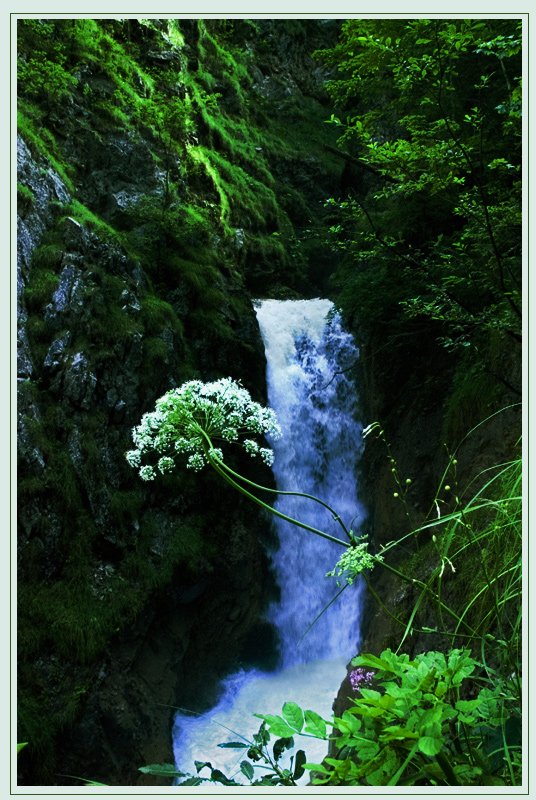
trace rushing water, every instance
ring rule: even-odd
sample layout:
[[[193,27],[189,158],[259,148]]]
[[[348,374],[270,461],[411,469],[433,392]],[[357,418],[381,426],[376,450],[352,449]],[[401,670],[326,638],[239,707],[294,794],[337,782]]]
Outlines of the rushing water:
[[[271,674],[256,670],[240,671],[224,681],[222,698],[216,708],[199,718],[177,714],[174,727],[174,748],[177,767],[195,773],[194,760],[209,761],[229,777],[237,771],[245,752],[217,748],[218,743],[244,736],[250,739],[260,723],[252,714],[280,714],[282,704],[288,699],[329,718],[334,697],[345,674],[345,665],[359,647],[360,584],[351,586],[308,628],[339,591],[334,579],[325,577],[344,550],[338,545],[276,517],[279,547],[271,556],[281,592],[280,600],[269,608],[267,617],[277,628],[281,645],[279,670]],[[283,491],[303,491],[328,503],[355,533],[363,512],[356,498],[356,465],[362,445],[361,427],[356,420],[356,388],[346,375],[355,361],[358,353],[349,334],[343,331],[336,315],[327,320],[332,305],[327,299],[302,301],[263,301],[258,304],[257,315],[265,346],[267,362],[268,403],[276,412],[284,436],[271,443],[275,453],[274,470],[277,487]],[[279,496],[275,505],[278,510],[345,541],[345,532],[330,512],[310,499]],[[299,748],[305,744],[308,761],[321,760],[325,753],[325,744],[298,740]]]

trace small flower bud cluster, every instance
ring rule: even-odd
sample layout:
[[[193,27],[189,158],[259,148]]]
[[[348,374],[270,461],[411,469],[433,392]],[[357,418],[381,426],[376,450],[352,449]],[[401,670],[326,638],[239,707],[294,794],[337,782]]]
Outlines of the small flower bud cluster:
[[[326,577],[338,577],[343,576],[346,580],[348,584],[352,584],[357,576],[365,569],[372,568],[378,560],[383,560],[383,556],[378,556],[374,557],[367,552],[368,543],[362,540],[360,544],[352,545],[345,551],[332,571],[326,573]],[[365,541],[366,535],[358,538]],[[338,579],[336,584],[340,587],[341,583]]]
[[[352,670],[349,677],[353,690],[359,693],[364,686],[370,686],[375,675],[375,672],[373,671],[365,673],[361,667],[356,669]]]
[[[243,433],[262,435],[268,434],[276,439],[281,433],[274,411],[254,402],[246,390],[230,378],[224,378],[214,382],[190,381],[167,393],[156,401],[155,411],[144,414],[140,424],[133,429],[132,436],[136,448],[124,454],[128,463],[139,470],[140,477],[147,481],[156,479],[156,469],[152,466],[142,466],[142,457],[153,452],[161,454],[156,467],[163,474],[173,470],[177,454],[187,454],[187,467],[199,472],[208,462],[207,454],[217,460],[223,461],[223,452],[211,445],[214,438],[230,442],[237,442]],[[246,439],[242,444],[250,456],[258,456],[270,466],[273,462],[273,454],[270,449],[260,447],[254,439]]]

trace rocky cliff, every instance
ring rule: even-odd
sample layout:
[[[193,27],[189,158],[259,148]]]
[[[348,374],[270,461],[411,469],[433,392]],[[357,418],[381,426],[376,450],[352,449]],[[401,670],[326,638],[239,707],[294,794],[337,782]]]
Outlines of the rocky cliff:
[[[219,677],[234,665],[271,658],[276,647],[271,630],[257,621],[272,586],[263,544],[270,535],[268,520],[209,476],[143,485],[124,460],[132,427],[165,391],[193,377],[207,380],[226,375],[241,380],[257,401],[265,402],[264,351],[250,297],[262,293],[317,292],[330,253],[319,244],[323,197],[339,181],[340,165],[321,156],[325,130],[310,125],[323,117],[323,74],[310,53],[333,37],[333,26],[310,23],[143,20],[19,20],[18,254],[19,588],[19,741],[31,742],[20,762],[19,784],[73,784],[72,774],[115,785],[143,784],[139,765],[172,760],[170,731],[174,705],[198,710],[213,701]],[[270,482],[270,473],[259,467],[258,481]],[[297,138],[290,124],[307,133]]]
[[[369,577],[377,599],[368,592],[363,616],[360,652],[378,655],[388,648],[411,656],[437,649],[447,653],[454,645],[476,647],[475,658],[480,657],[480,640],[462,636],[457,639],[440,632],[457,627],[447,613],[441,618],[436,605],[423,595],[419,581],[426,583],[459,615],[471,620],[473,597],[486,583],[482,570],[483,559],[490,553],[476,548],[453,565],[442,561],[433,537],[441,538],[447,529],[440,519],[464,507],[508,464],[521,457],[521,356],[519,344],[494,342],[493,368],[505,378],[507,385],[487,376],[475,374],[462,359],[449,359],[437,342],[424,337],[411,351],[411,371],[397,353],[385,352],[383,339],[371,337],[361,342],[360,367],[363,384],[363,414],[368,425],[379,420],[383,435],[377,430],[368,435],[362,461],[362,487],[368,511],[366,527],[376,553],[402,539],[401,545],[385,553],[385,560],[411,580],[402,580],[376,566]],[[356,696],[349,679],[351,664],[334,703],[334,713],[339,717]],[[475,524],[484,528],[494,516],[490,508]],[[482,496],[495,502],[497,488],[489,488]],[[417,536],[409,535],[423,525],[427,525]],[[494,570],[492,557],[488,568]]]

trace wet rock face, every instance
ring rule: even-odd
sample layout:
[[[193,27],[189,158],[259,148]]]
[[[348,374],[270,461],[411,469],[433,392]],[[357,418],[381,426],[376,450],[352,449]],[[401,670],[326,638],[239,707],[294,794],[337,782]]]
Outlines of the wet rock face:
[[[123,223],[128,220],[128,214],[142,196],[150,194],[155,200],[164,190],[163,177],[157,168],[147,143],[135,139],[126,133],[120,136],[115,133],[108,133],[97,137],[94,132],[83,130],[69,136],[64,145],[65,156],[70,161],[79,164],[84,175],[84,181],[79,190],[79,195],[83,202],[114,224]],[[178,168],[176,164],[172,179],[178,179]]]
[[[75,579],[77,589],[86,581],[91,602],[121,605],[120,591],[144,592],[145,604],[133,617],[118,618],[107,646],[82,665],[75,651],[58,657],[49,641],[43,651],[24,664],[24,689],[45,693],[55,714],[74,702],[77,710],[57,744],[55,773],[81,775],[115,785],[155,784],[137,771],[141,765],[172,760],[170,734],[174,705],[210,702],[220,676],[240,657],[242,642],[258,618],[267,566],[260,541],[267,531],[267,521],[225,489],[181,479],[167,489],[142,483],[127,465],[123,453],[131,447],[131,428],[165,391],[193,376],[241,375],[259,400],[265,400],[263,345],[252,306],[241,315],[225,310],[234,338],[221,340],[207,331],[189,340],[183,322],[195,299],[179,286],[160,301],[142,269],[119,245],[103,240],[69,216],[58,225],[52,201],[68,202],[68,193],[49,165],[34,160],[23,141],[19,140],[20,180],[33,191],[35,202],[19,219],[19,475],[21,490],[18,549],[20,585],[54,590],[68,583],[72,564],[79,563],[85,577]],[[181,536],[188,554],[186,530],[209,539],[218,570],[200,551],[169,572],[166,588],[153,593],[123,566],[147,539],[145,571],[163,572]],[[47,231],[55,231],[55,254],[49,270],[55,276],[46,299],[36,306],[34,253]],[[151,320],[151,337],[146,330],[149,312],[165,302],[166,321]],[[114,174],[103,167],[103,184],[96,178],[89,192],[113,186]],[[21,786],[36,783],[28,761],[20,776]],[[132,192],[141,192],[150,181],[143,170]],[[77,537],[90,543],[82,546],[83,561],[76,544]],[[222,533],[218,542],[211,530],[220,524]],[[242,287],[232,289],[250,303]],[[219,290],[230,291],[222,277]]]
[[[367,500],[367,531],[375,553],[419,527],[425,519],[433,521],[439,511],[443,517],[455,511],[454,497],[444,492],[438,495],[442,505],[433,505],[439,486],[445,485],[445,471],[449,458],[444,442],[443,424],[446,404],[441,401],[441,391],[437,391],[432,402],[428,402],[414,392],[410,394],[402,381],[393,386],[396,370],[384,371],[374,352],[380,353],[381,342],[368,341],[361,349],[360,356],[363,381],[362,398],[366,423],[380,420],[391,449],[388,454],[384,441],[373,433],[368,436],[362,461],[363,495]],[[387,648],[397,650],[406,631],[393,617],[409,622],[417,603],[421,604],[413,626],[418,629],[441,630],[443,624],[434,605],[421,597],[421,589],[398,578],[376,566],[369,577],[374,590],[391,616],[367,592],[361,625],[360,652],[378,656]],[[496,472],[493,467],[507,463],[516,457],[516,445],[521,427],[521,409],[512,405],[512,396],[505,389],[497,404],[502,411],[489,418],[463,439],[456,451],[456,480],[460,496],[467,503]],[[414,537],[409,537],[403,542],[404,547],[387,552],[384,557],[394,567],[400,569],[400,562],[405,559],[403,572],[410,577],[427,583],[438,566],[438,555],[435,549],[421,558],[412,558],[417,549]],[[452,640],[440,633],[417,633],[405,635],[402,651],[412,656],[432,650],[446,652],[452,648]],[[446,564],[441,579],[441,600],[462,615],[467,603],[467,587]],[[349,674],[352,668],[348,664],[348,674],[341,686],[334,704],[334,712],[338,717],[352,704],[348,699],[357,696],[351,689]],[[435,375],[429,370],[436,388],[444,387],[443,399],[447,396],[452,373],[445,361],[437,357]],[[503,373],[513,386],[520,385],[519,362],[514,358],[506,364]],[[405,508],[398,495],[402,490],[394,481],[392,457],[402,482],[408,477],[412,481],[407,490]],[[440,538],[445,526],[430,527],[419,535],[419,547],[424,548],[435,532]],[[432,586],[437,591],[437,577]],[[423,343],[422,351],[431,344]]]
[[[24,323],[26,319],[26,311],[21,299],[29,274],[31,255],[36,246],[40,243],[44,233],[53,224],[54,214],[50,204],[54,201],[64,203],[68,202],[70,197],[66,187],[59,177],[44,160],[40,161],[33,159],[28,148],[22,138],[17,136],[17,181],[32,194],[32,200],[29,208],[22,208],[17,217],[17,315],[22,324],[19,328],[17,343],[18,369],[18,377],[23,380],[31,377],[33,368]]]
[[[231,658],[239,658],[245,629],[254,623],[261,594],[263,565],[259,558],[247,556],[256,550],[255,532],[239,525],[231,531],[229,554],[222,562],[217,575],[206,575],[189,584],[172,583],[166,591],[166,597],[145,610],[130,628],[121,632],[100,664],[96,681],[77,726],[71,731],[63,749],[64,754],[60,772],[78,775],[81,763],[86,777],[116,786],[169,785],[170,782],[142,775],[138,767],[154,763],[173,763],[171,736],[172,720],[177,706],[199,711],[207,709],[216,701],[217,677],[223,677]],[[238,557],[231,552],[237,548],[240,553]],[[236,586],[238,575],[241,586]]]
[[[265,43],[265,49],[260,49],[264,72],[259,68],[254,89],[267,99],[282,100],[297,93],[318,98],[327,97],[324,87],[326,82],[331,76],[328,69],[319,66],[312,56],[313,50],[327,48],[335,43],[338,33],[338,23],[334,20],[327,20],[325,25],[319,26],[316,22],[311,25],[308,21],[292,20],[286,32],[282,32],[279,21],[261,20],[259,24],[260,33]]]

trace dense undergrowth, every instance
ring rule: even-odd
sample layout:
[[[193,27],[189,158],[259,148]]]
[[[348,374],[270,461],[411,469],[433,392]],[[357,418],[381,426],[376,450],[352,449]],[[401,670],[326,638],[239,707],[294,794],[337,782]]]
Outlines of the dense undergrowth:
[[[443,493],[460,491],[457,485],[440,484],[430,519],[409,535],[429,541],[409,560],[395,561],[402,585],[418,585],[418,596],[406,618],[397,620],[400,630],[394,652],[388,649],[378,655],[362,654],[353,660],[352,691],[343,714],[323,721],[313,709],[304,712],[291,701],[282,706],[283,717],[263,713],[261,730],[248,742],[250,762],[240,763],[241,781],[245,775],[253,785],[294,785],[308,768],[314,785],[520,786],[522,782],[522,523],[522,488],[521,457],[475,477],[484,483],[469,502],[456,495],[454,512],[441,516],[439,509]],[[285,770],[277,763],[285,749],[294,747],[294,737],[301,736],[300,744],[306,748],[308,736],[331,741],[330,753],[321,764],[306,763],[306,752],[298,751]],[[224,776],[200,760],[196,776],[179,776],[188,784],[233,782],[237,775]],[[428,639],[442,642],[441,651],[424,651],[410,659],[407,639],[419,635],[422,649]],[[268,772],[253,778],[256,759],[261,759]],[[456,472],[456,459],[452,458],[445,476]],[[401,542],[386,548],[396,552]],[[208,766],[211,778],[200,773]]]

